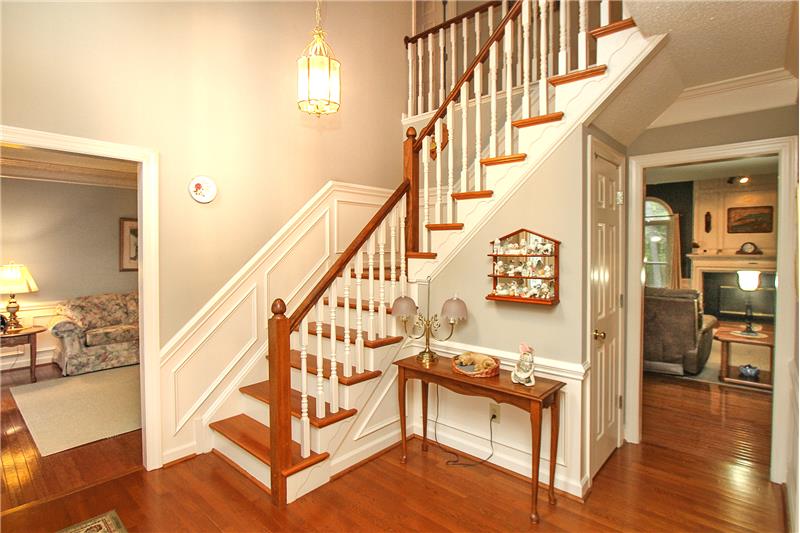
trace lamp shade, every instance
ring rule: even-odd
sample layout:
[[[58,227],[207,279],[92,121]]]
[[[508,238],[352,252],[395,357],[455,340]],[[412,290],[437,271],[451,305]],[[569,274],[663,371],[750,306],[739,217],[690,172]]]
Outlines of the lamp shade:
[[[10,263],[6,265],[0,266],[0,294],[20,294],[34,292],[39,290],[37,285],[27,268],[21,264]]]
[[[448,322],[453,324],[461,320],[465,320],[467,317],[467,307],[464,301],[455,296],[444,302],[441,313],[442,318]]]
[[[746,291],[754,291],[758,289],[760,281],[760,271],[746,270],[737,271],[737,280],[740,289]]]
[[[417,306],[413,299],[407,296],[400,296],[392,303],[392,315],[402,318],[407,318],[417,314]]]
[[[298,72],[298,106],[301,111],[312,114],[319,115],[335,113],[339,110],[341,98],[340,62],[334,58],[331,48],[324,40],[324,32],[318,28],[314,33],[313,39],[297,62]]]

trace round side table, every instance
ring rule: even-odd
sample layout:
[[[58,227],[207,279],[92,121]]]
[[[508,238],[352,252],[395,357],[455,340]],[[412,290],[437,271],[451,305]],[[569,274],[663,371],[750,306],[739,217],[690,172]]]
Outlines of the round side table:
[[[36,382],[36,377],[35,373],[37,353],[37,334],[44,332],[47,328],[40,326],[32,326],[13,332],[0,335],[0,347],[9,347],[29,344],[30,354],[30,372],[31,382]]]

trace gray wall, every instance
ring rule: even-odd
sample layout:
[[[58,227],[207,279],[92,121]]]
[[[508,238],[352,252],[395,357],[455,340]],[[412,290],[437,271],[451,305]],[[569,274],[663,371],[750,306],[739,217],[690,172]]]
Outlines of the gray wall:
[[[453,341],[516,352],[520,342],[527,342],[535,348],[537,355],[565,361],[578,362],[583,360],[583,273],[584,257],[583,196],[584,132],[578,127],[544,163],[518,192],[497,212],[432,282],[432,310],[438,312],[443,301],[456,293],[468,305],[469,315],[467,321],[459,325]],[[487,255],[491,250],[490,241],[521,228],[533,230],[561,241],[560,254],[560,304],[551,306],[489,301],[484,297],[491,292],[491,260]],[[425,298],[423,288],[420,297]]]
[[[329,179],[395,188],[401,181],[403,131],[398,122],[406,104],[406,64],[403,37],[409,30],[410,2],[324,2],[323,23],[334,51],[342,65],[342,109],[338,114],[320,119],[300,113],[296,105],[296,60],[310,39],[314,23],[313,2],[193,3],[1,3],[2,14],[2,124],[153,148],[160,152],[160,271],[161,343],[165,342]],[[220,194],[211,205],[196,204],[187,193],[188,181],[200,174],[215,178]]]
[[[630,156],[749,141],[755,140],[797,135],[798,131],[798,108],[796,105],[755,112],[729,116],[647,130],[628,147],[628,155]]]
[[[27,265],[39,288],[39,292],[17,297],[24,307],[25,302],[50,302],[79,296],[109,292],[126,292],[137,288],[137,272],[119,272],[119,218],[137,218],[137,192],[133,190],[18,179],[0,178],[0,261],[5,264],[12,260]]]

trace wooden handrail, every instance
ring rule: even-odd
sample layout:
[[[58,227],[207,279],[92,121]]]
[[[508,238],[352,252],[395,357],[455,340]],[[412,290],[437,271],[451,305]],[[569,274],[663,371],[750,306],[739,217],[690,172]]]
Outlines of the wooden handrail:
[[[454,101],[458,95],[462,86],[471,79],[478,64],[482,63],[488,55],[492,44],[500,40],[504,33],[507,24],[521,12],[522,6],[522,2],[517,0],[492,34],[488,39],[440,106],[423,129],[419,133],[414,144],[414,151],[417,152],[421,149],[423,139],[431,134],[435,126],[436,121],[443,117],[450,102]]]
[[[430,34],[434,33],[443,28],[446,28],[455,23],[458,23],[476,14],[487,10],[491,7],[497,7],[502,5],[501,0],[492,0],[479,5],[459,15],[457,15],[437,25],[412,36],[405,36],[404,38],[405,46],[408,47],[409,43],[413,43],[420,39],[425,37]]]
[[[409,189],[410,185],[409,181],[404,179],[398,187],[375,214],[315,286],[308,295],[293,312],[290,317],[290,323],[291,331],[298,327],[302,320],[324,294],[329,287],[361,248],[383,220],[406,193]]]

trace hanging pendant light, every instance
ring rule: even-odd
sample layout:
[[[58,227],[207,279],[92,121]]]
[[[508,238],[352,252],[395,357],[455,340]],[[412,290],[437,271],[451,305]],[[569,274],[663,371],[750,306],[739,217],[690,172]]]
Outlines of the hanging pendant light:
[[[334,58],[332,49],[325,40],[325,33],[321,27],[320,1],[317,0],[315,13],[316,19],[316,25],[313,31],[313,39],[305,49],[302,56],[298,60],[298,106],[301,111],[319,116],[334,113],[339,110],[341,97],[340,62]]]

